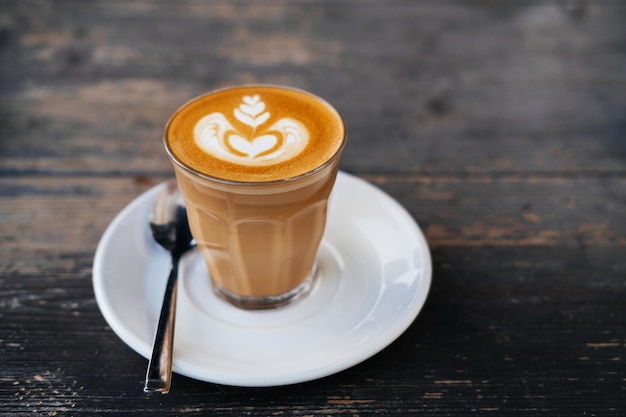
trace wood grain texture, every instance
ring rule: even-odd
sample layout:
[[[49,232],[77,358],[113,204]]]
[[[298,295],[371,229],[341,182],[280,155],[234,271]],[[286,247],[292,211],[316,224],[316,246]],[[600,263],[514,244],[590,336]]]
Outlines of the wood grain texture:
[[[626,411],[626,75],[626,5],[616,0],[596,1],[344,1],[100,1],[0,0],[0,415],[283,416],[622,416]],[[105,323],[94,298],[91,280],[94,250],[109,221],[133,198],[173,174],[160,140],[164,125],[174,110],[191,97],[220,86],[253,82],[287,84],[316,92],[336,105],[346,118],[350,137],[341,168],[371,182],[400,202],[423,229],[432,251],[434,276],[427,304],[411,327],[393,344],[364,363],[324,379],[287,387],[255,389],[211,385],[175,374],[171,394],[152,397],[141,392],[147,361],[127,347]]]

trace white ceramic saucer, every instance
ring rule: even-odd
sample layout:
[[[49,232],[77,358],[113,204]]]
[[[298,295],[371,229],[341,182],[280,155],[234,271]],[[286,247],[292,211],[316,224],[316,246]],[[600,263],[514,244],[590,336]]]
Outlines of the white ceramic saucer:
[[[313,380],[344,370],[376,354],[403,333],[416,317],[425,302],[431,281],[431,258],[423,234],[409,214],[389,196],[363,180],[340,172],[331,200],[327,227],[319,252],[319,275],[311,294],[281,309],[265,311],[242,311],[216,297],[211,290],[207,269],[197,251],[189,254],[181,264],[173,366],[175,372],[199,380],[235,386],[277,386]],[[104,233],[95,255],[93,270],[93,282],[96,300],[105,319],[116,334],[133,349],[145,357],[149,357],[170,261],[168,254],[154,243],[149,235],[147,220],[152,203],[163,185],[158,185],[141,195],[120,212]]]

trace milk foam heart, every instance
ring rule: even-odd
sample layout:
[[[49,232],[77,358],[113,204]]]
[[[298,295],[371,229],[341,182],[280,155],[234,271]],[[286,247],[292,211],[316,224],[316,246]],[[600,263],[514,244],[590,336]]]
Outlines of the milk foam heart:
[[[249,157],[253,159],[259,155],[277,146],[279,142],[277,136],[271,134],[267,134],[255,137],[251,141],[243,137],[236,134],[231,134],[233,135],[227,136],[226,143],[236,150],[240,155]]]

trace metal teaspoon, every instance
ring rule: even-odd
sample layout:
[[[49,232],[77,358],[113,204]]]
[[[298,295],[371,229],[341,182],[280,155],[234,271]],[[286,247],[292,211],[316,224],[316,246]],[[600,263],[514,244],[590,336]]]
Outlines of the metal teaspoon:
[[[151,232],[156,242],[170,252],[172,260],[170,273],[167,283],[154,341],[152,355],[148,365],[144,388],[144,392],[159,392],[165,394],[169,392],[171,381],[171,375],[177,288],[178,268],[181,257],[195,246],[195,242],[189,229],[187,214],[182,196],[175,181],[171,180],[167,182],[155,201],[149,219]]]

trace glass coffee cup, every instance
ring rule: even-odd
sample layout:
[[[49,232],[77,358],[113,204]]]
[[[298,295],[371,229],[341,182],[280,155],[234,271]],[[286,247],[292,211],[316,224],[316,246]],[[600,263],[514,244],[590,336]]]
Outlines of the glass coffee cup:
[[[237,307],[248,309],[264,309],[280,307],[306,295],[314,285],[316,274],[316,256],[325,228],[328,202],[336,177],[341,156],[346,140],[345,124],[337,110],[324,100],[310,93],[288,87],[261,85],[249,85],[217,90],[191,100],[179,109],[168,122],[165,133],[165,146],[174,168],[178,184],[186,203],[191,231],[208,268],[214,290],[219,296]]]

